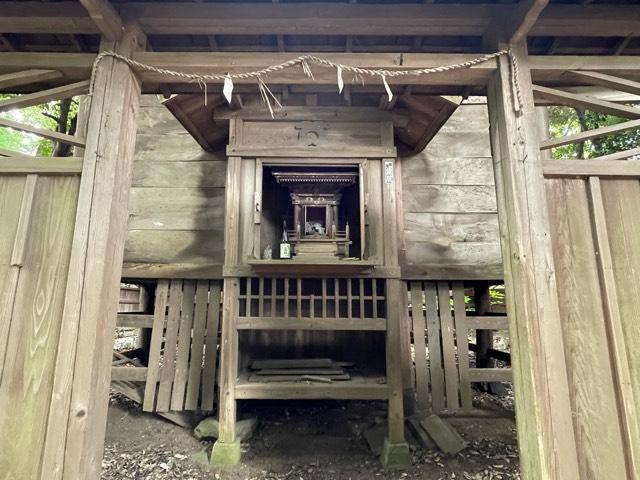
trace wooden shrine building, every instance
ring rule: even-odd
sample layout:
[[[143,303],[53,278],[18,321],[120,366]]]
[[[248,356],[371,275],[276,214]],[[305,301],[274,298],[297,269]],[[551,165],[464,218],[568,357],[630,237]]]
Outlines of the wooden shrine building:
[[[0,471],[5,478],[78,480],[99,478],[111,380],[135,392],[144,410],[170,415],[185,411],[217,412],[221,431],[212,453],[212,463],[241,462],[235,427],[238,402],[248,399],[358,399],[388,402],[388,435],[381,461],[388,467],[401,467],[410,461],[404,432],[405,414],[416,412],[471,411],[471,383],[514,380],[523,479],[640,479],[640,349],[640,186],[639,148],[592,159],[551,159],[552,148],[637,128],[640,120],[640,0],[356,0],[350,1],[54,0],[0,2],[0,93],[0,125],[73,146],[73,156],[38,157],[0,147]],[[72,97],[80,99],[76,134],[51,131],[3,116],[3,112]],[[625,118],[625,122],[564,137],[550,138],[543,107],[563,104]],[[145,360],[132,368],[112,364],[115,325],[146,329]],[[491,350],[491,330],[510,329],[512,369],[469,367],[469,348]],[[150,295],[149,309],[141,314],[117,314],[120,282],[143,283]],[[487,285],[505,283],[508,312],[491,312]],[[276,379],[279,365],[295,358],[302,378]],[[333,371],[320,381],[303,376],[318,365]],[[477,330],[477,344],[469,345],[467,331]]]

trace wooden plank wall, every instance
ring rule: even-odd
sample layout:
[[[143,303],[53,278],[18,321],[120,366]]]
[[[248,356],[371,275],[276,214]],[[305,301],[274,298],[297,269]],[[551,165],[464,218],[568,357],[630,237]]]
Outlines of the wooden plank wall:
[[[157,288],[149,362],[146,381],[143,410],[160,412],[190,410],[212,411],[214,407],[214,392],[217,376],[219,334],[221,319],[221,280],[160,280]]]
[[[640,474],[640,355],[637,348],[640,342],[640,222],[637,215],[640,210],[640,183],[637,178],[606,179],[594,176],[579,178],[568,176],[564,178],[546,178],[545,182],[550,218],[569,385],[581,478],[600,479],[616,478],[625,479],[637,478]]]
[[[0,427],[3,438],[12,440],[2,443],[3,452],[0,456],[0,470],[4,478],[38,478],[41,457],[45,442],[46,424],[53,387],[54,370],[66,288],[72,239],[74,229],[80,176],[53,176],[30,174],[0,176]]]
[[[133,175],[129,203],[129,218],[123,276],[165,277],[184,278],[185,273],[196,270],[201,278],[214,278],[221,275],[223,258],[224,206],[224,189],[226,174],[226,157],[224,151],[214,154],[207,154],[154,95],[142,96],[139,117]]]
[[[488,131],[489,125],[486,105],[482,103],[473,104],[463,103],[439,131],[423,152],[402,158],[404,228],[401,254],[403,278],[499,279],[503,276],[501,259],[494,180]]]
[[[416,403],[419,411],[449,412],[468,411],[472,409],[472,397],[471,384],[475,382],[511,381],[512,375],[511,368],[471,368],[469,364],[469,330],[506,330],[508,325],[507,316],[485,315],[476,315],[472,312],[468,312],[465,303],[465,285],[461,282],[437,281],[408,281],[410,319],[413,343],[414,385],[416,393]]]

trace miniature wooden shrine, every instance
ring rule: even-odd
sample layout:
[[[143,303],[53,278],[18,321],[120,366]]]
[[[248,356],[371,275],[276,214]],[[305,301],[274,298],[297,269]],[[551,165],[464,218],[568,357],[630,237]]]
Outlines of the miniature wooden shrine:
[[[272,173],[278,183],[285,185],[289,188],[293,210],[293,230],[289,231],[289,242],[294,246],[294,254],[303,257],[315,258],[320,257],[349,257],[349,246],[351,242],[349,234],[349,224],[347,220],[341,230],[339,213],[341,198],[340,190],[355,183],[358,174],[354,172],[338,172],[334,171],[322,172],[287,172],[278,171]]]

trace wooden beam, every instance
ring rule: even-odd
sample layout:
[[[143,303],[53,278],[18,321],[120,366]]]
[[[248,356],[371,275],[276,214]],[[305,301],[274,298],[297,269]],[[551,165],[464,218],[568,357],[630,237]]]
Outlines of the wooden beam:
[[[84,139],[74,136],[27,125],[11,120],[4,118],[0,118],[0,127],[5,127],[33,134],[56,141],[80,147],[84,147],[85,144]]]
[[[52,70],[33,69],[0,75],[0,89],[5,90],[9,88],[35,83],[45,82],[62,78],[63,76],[58,70]]]
[[[561,105],[590,110],[611,115],[619,116],[625,118],[631,118],[636,119],[640,118],[640,109],[631,106],[621,105],[612,102],[601,100],[595,98],[538,85],[531,85],[535,98]]]
[[[591,159],[587,160],[549,160],[543,161],[543,170],[544,176],[548,178],[561,177],[587,177],[594,176],[612,178],[636,177],[640,178],[640,161],[634,160],[605,161],[598,159]]]
[[[499,69],[488,88],[491,145],[492,149],[505,279],[506,295],[510,300],[507,306],[512,341],[512,352],[514,383],[518,408],[517,420],[523,478],[578,479],[579,474],[562,329],[554,265],[550,228],[538,135],[537,116],[534,105],[526,47],[524,43],[510,46],[519,66],[517,74],[522,96],[522,102],[519,113],[515,111],[512,93],[512,73],[509,60],[504,57],[499,60]]]
[[[595,158],[594,160],[606,161],[617,160],[622,160],[630,158],[636,156],[640,155],[640,147],[627,150],[613,153]]]
[[[74,157],[10,157],[6,158],[0,158],[0,174],[18,174],[22,175],[26,174],[57,175],[80,174],[82,169],[82,158]]]
[[[135,381],[142,382],[146,381],[147,371],[148,369],[145,367],[121,367],[117,366],[111,368],[111,381]]]
[[[87,140],[81,178],[75,229],[66,289],[63,320],[57,354],[51,404],[46,427],[46,442],[43,454],[40,480],[82,479],[99,478],[106,423],[113,344],[111,336],[104,334],[115,330],[127,220],[127,206],[135,144],[136,124],[140,94],[140,82],[126,64],[107,57],[97,68],[95,80],[96,89],[92,97],[87,130]],[[138,31],[128,29],[118,43],[103,42],[102,50],[112,50],[128,56],[138,45]]]
[[[510,43],[518,43],[524,40],[549,2],[549,0],[520,0],[515,10],[510,17],[507,23],[508,27],[507,37],[510,38]]]
[[[25,108],[31,106],[43,104],[51,101],[63,99],[87,93],[90,81],[83,81],[37,92],[13,97],[6,100],[0,101],[0,112],[10,111],[9,110]]]
[[[584,71],[571,71],[566,73],[567,75],[591,85],[595,85],[633,94],[636,95],[640,95],[640,82],[638,82],[598,72]]]
[[[30,157],[32,156],[11,150],[0,148],[0,156],[6,157],[25,158],[32,158]]]
[[[153,328],[153,315],[149,314],[135,314],[119,313],[117,316],[117,320],[116,325],[120,327],[145,328]]]
[[[115,41],[120,39],[124,31],[124,26],[122,21],[118,14],[108,0],[80,0],[81,4],[88,12],[91,18],[105,38],[110,41]]]
[[[156,35],[384,35],[414,35],[481,36],[500,19],[518,18],[517,26],[523,30],[530,26],[530,35],[575,37],[602,36],[624,37],[638,33],[637,19],[640,15],[640,7],[633,5],[550,5],[540,15],[540,2],[525,1],[534,8],[528,10],[520,5],[483,5],[419,4],[400,4],[391,9],[386,5],[347,3],[244,3],[130,2],[118,4],[121,17],[135,19],[147,34]],[[89,34],[110,32],[118,23],[110,19],[106,27],[103,23],[111,16],[92,6],[106,2],[95,0],[83,0],[83,4],[91,5],[97,21],[93,21],[78,2],[66,1],[51,3],[35,1],[5,1],[0,3],[0,32],[17,33],[56,33]],[[541,16],[532,24],[536,12]]]
[[[542,141],[540,145],[540,150],[546,150],[569,144],[580,142],[593,139],[638,128],[640,128],[640,120],[633,120],[631,121],[625,122],[605,127],[598,128],[582,132],[557,138],[553,138]]]

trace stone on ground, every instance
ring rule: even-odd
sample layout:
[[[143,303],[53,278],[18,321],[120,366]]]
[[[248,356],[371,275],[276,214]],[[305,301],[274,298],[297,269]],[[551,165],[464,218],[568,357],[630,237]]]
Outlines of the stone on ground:
[[[444,453],[453,455],[458,453],[463,450],[465,446],[464,441],[460,435],[451,425],[451,424],[437,415],[433,414],[424,418],[420,422],[420,424],[428,434],[434,442]]]

